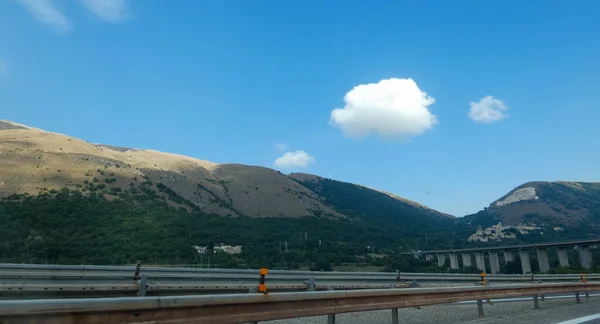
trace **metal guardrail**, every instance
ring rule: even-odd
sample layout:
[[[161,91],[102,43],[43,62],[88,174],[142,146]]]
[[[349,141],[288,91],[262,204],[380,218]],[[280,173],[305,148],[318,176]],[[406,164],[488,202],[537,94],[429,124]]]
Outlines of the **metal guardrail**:
[[[73,297],[99,296],[106,297],[121,296],[170,295],[249,292],[257,287],[260,270],[177,268],[118,266],[0,264],[0,298],[6,299],[46,297],[50,296]],[[481,278],[480,274],[401,273],[379,272],[324,272],[302,271],[270,270],[266,280],[269,291],[283,292],[296,291],[308,291],[431,287],[466,285],[481,285]],[[485,279],[488,285],[512,283],[556,282],[575,282],[582,281],[580,275],[499,275],[487,275]],[[587,281],[600,280],[600,274],[586,274]]]
[[[188,323],[207,323],[216,324],[253,322],[320,315],[328,315],[328,323],[335,324],[335,314],[388,309],[392,309],[392,324],[398,324],[398,308],[442,304],[472,300],[477,300],[479,316],[483,316],[482,300],[497,298],[533,296],[534,308],[539,308],[537,297],[544,294],[575,293],[575,301],[580,302],[579,293],[600,290],[600,283],[558,283],[442,288],[391,289],[369,290],[276,293],[272,294],[246,294],[152,297],[137,297],[78,299],[28,300],[0,301],[0,324],[32,324],[43,323],[47,324],[78,323],[137,323],[141,322],[161,324]]]

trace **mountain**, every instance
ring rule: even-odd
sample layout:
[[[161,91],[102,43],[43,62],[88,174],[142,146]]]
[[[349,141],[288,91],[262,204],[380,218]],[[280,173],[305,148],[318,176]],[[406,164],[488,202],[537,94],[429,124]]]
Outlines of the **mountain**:
[[[170,153],[92,143],[79,139],[7,121],[0,121],[0,225],[0,262],[100,263],[113,264],[131,263],[139,259],[156,263],[198,263],[199,256],[192,247],[220,243],[242,247],[239,255],[221,255],[212,261],[228,266],[270,266],[293,267],[326,259],[336,264],[351,263],[385,264],[390,257],[389,264],[406,265],[405,271],[421,271],[431,266],[397,255],[401,251],[473,246],[483,244],[508,244],[578,238],[600,234],[600,184],[579,182],[530,182],[517,187],[476,214],[458,218],[384,191],[304,173],[285,174],[268,168],[231,163],[221,164]]]
[[[34,195],[42,191],[65,188],[80,189],[84,192],[89,191],[89,185],[100,184],[103,189],[108,187],[125,189],[138,186],[143,183],[150,184],[153,190],[160,192],[163,185],[188,202],[198,207],[205,213],[226,216],[275,217],[301,217],[318,215],[323,217],[348,218],[331,204],[326,204],[321,196],[303,184],[325,181],[319,176],[295,174],[288,176],[269,168],[230,163],[220,164],[175,154],[90,143],[76,138],[49,132],[8,121],[0,121],[0,196],[28,193]],[[373,193],[377,197],[389,196],[395,204],[427,216],[436,217],[440,216],[451,217],[406,199],[387,193],[381,195]],[[364,192],[375,191],[365,187]],[[178,202],[172,201],[173,206]]]
[[[367,250],[388,253],[392,250],[442,246],[451,243],[455,218],[406,199],[359,185],[298,173],[286,175],[269,168],[230,163],[222,164],[169,153],[99,144],[7,121],[0,121],[0,198],[0,238],[0,258],[19,262],[34,259],[38,261],[108,263],[132,262],[139,258],[161,262],[191,262],[198,256],[190,252],[192,246],[214,242],[242,246],[244,251],[237,261],[254,262],[267,258],[263,263],[304,262],[324,253],[337,262],[360,262]]]
[[[600,183],[559,181],[553,182],[536,181],[523,184],[517,187],[476,214],[466,216],[459,221],[464,227],[472,229],[476,226],[487,227],[500,223],[506,228],[520,233],[526,231],[530,242],[535,235],[540,240],[548,241],[554,239],[582,238],[589,235],[596,236],[600,233]],[[539,234],[531,235],[532,231]]]
[[[331,217],[343,217],[329,206],[325,206],[315,194],[279,172],[268,168],[235,164],[220,164],[179,155],[149,150],[133,149],[94,144],[75,138],[45,131],[2,120],[0,124],[0,187],[0,196],[23,193],[36,194],[42,190],[68,188],[81,188],[84,192],[89,190],[88,184],[101,183],[105,186],[126,188],[146,182],[153,183],[153,188],[158,191],[156,185],[162,184],[207,213],[226,216],[241,215],[261,217],[297,217],[308,216],[316,212]]]

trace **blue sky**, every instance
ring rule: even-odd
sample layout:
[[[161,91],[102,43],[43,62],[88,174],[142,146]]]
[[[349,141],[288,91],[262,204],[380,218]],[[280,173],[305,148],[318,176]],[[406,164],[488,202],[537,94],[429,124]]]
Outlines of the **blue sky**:
[[[254,1],[64,0],[0,0],[0,118],[101,143],[174,152],[221,163],[232,162],[280,168],[284,172],[301,171],[379,188],[458,216],[478,211],[519,184],[534,180],[565,180],[600,181],[597,163],[599,159],[600,43],[597,1],[316,1],[258,0]]]

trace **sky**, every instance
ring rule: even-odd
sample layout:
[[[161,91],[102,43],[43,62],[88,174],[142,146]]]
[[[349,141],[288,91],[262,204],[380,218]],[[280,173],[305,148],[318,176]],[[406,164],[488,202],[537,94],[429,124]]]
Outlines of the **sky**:
[[[285,172],[304,172],[381,189],[457,216],[476,212],[523,183],[536,180],[599,181],[600,139],[600,81],[599,1],[509,0],[401,1],[233,0],[0,0],[0,118],[98,143],[171,152],[220,163],[232,162],[270,167]]]

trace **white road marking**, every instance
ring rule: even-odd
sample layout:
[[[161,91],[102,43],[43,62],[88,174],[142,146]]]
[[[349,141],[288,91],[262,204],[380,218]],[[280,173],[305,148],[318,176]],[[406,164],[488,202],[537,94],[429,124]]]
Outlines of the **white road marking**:
[[[533,300],[533,297],[519,297],[515,298],[495,299],[490,300],[493,302],[505,302],[524,301]],[[573,295],[548,296],[545,296],[545,299],[558,299],[575,298],[573,293]],[[467,304],[476,303],[476,299],[471,301],[466,301],[456,302],[456,304]],[[589,294],[590,297],[596,297],[600,296],[600,294]],[[537,299],[541,301],[541,296]]]
[[[569,320],[558,323],[556,324],[574,324],[585,323],[592,320],[599,319],[600,319],[600,313],[592,315]]]

